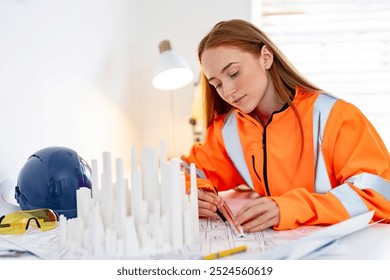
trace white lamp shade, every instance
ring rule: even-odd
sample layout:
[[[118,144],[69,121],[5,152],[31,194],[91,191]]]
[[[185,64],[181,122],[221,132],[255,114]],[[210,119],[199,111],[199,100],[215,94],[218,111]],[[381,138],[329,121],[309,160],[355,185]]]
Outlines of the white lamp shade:
[[[192,71],[189,65],[185,59],[177,53],[171,50],[166,50],[160,54],[160,56],[155,67],[154,76],[152,83],[155,88],[162,90],[174,90],[178,89],[187,85],[192,81],[194,76]]]

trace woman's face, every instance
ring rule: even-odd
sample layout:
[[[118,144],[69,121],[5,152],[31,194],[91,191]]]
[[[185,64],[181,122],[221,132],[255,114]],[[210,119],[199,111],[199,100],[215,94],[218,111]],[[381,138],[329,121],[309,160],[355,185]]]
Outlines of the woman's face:
[[[201,62],[204,73],[209,82],[216,90],[222,99],[228,103],[246,113],[250,113],[259,105],[260,109],[260,102],[264,103],[273,100],[273,93],[271,89],[269,77],[267,75],[267,70],[271,67],[273,60],[273,54],[264,46],[258,56],[243,51],[237,47],[223,46],[214,48],[206,49],[201,56]]]

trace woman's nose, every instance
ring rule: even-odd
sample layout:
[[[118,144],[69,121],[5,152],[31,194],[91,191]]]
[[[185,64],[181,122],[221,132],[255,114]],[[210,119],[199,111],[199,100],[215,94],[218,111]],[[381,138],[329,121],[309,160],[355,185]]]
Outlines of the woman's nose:
[[[236,93],[237,91],[237,90],[234,84],[233,83],[230,83],[226,84],[226,85],[224,90],[225,94],[226,97],[230,97]]]

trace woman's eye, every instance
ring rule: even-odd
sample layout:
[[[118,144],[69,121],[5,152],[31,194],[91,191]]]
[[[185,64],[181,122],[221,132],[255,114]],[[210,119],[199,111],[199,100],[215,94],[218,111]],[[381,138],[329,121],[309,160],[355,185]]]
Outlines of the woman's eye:
[[[217,89],[221,87],[221,84],[218,84],[214,86],[216,90]]]
[[[232,78],[236,77],[238,75],[239,71],[237,71],[232,74],[229,76]]]

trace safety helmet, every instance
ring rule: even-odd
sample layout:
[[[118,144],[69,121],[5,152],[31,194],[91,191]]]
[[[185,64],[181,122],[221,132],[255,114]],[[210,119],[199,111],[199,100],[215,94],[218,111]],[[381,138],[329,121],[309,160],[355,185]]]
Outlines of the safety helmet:
[[[82,187],[92,188],[91,175],[91,169],[87,162],[73,150],[65,147],[49,147],[40,150],[30,156],[25,164],[20,171],[17,180],[17,185],[15,188],[15,197],[22,210],[29,210],[43,208],[48,208],[56,211],[59,215],[63,214],[67,218],[73,218],[77,216],[77,211],[76,190]]]

